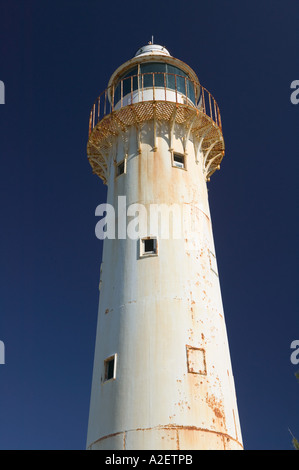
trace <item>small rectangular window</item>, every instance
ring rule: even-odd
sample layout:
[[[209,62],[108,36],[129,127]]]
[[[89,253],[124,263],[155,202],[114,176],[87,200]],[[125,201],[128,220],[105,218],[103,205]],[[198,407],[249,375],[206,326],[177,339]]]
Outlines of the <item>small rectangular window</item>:
[[[116,355],[113,355],[105,360],[104,363],[104,381],[107,381],[115,378],[116,368]]]
[[[185,156],[181,154],[175,153],[173,155],[173,166],[179,168],[185,168]]]
[[[116,176],[119,176],[123,174],[124,172],[125,174],[125,164],[124,160],[122,161],[121,162],[117,164],[116,169]]]
[[[144,241],[143,239],[144,247],[144,253],[155,253],[155,240],[153,239],[145,239]]]
[[[140,255],[143,256],[157,255],[158,253],[158,249],[157,238],[153,237],[145,237],[140,240]]]

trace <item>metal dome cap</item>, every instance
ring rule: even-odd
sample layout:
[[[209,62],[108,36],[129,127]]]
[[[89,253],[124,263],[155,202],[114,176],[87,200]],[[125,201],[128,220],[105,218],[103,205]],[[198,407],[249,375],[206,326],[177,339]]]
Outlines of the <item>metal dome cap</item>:
[[[163,46],[155,44],[152,44],[152,42],[149,42],[148,44],[142,47],[136,52],[135,57],[142,55],[153,54],[157,55],[158,54],[169,56],[170,56],[170,54],[168,50]]]

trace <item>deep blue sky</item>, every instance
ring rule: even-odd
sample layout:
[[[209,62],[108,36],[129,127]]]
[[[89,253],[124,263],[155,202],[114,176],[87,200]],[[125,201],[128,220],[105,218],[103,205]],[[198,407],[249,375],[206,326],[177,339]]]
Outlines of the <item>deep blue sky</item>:
[[[298,299],[298,137],[299,107],[290,103],[290,82],[299,78],[298,45],[299,6],[297,1],[282,0],[160,2],[77,0],[0,0],[0,78],[6,85],[6,104],[0,106],[1,207],[0,336],[6,347],[6,365],[0,365],[0,449],[85,449],[97,314],[101,245],[94,232],[96,206],[105,201],[106,188],[92,172],[86,157],[89,111],[95,99],[106,87],[111,73],[154,36],[155,42],[166,46],[172,55],[188,63],[196,72],[200,81],[216,98],[222,115],[226,152],[220,171],[211,178],[209,193],[218,263],[244,443],[246,449],[292,449],[289,429],[299,437],[299,386],[294,375],[298,368],[290,362],[290,343],[299,337]]]

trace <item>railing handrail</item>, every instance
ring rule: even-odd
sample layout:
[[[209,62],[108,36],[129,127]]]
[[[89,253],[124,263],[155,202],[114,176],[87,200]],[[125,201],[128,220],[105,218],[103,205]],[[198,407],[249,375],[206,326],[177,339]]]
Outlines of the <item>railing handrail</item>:
[[[89,136],[97,124],[107,115],[111,114],[115,110],[115,106],[120,104],[120,109],[130,104],[133,104],[133,92],[141,93],[138,99],[138,103],[149,101],[155,101],[155,90],[164,89],[164,97],[166,98],[159,101],[167,101],[179,103],[178,96],[184,96],[193,104],[189,106],[198,109],[206,115],[210,117],[217,126],[222,130],[220,113],[218,105],[216,101],[209,91],[200,84],[186,76],[165,72],[147,72],[122,78],[117,84],[106,88],[98,97],[94,103],[90,113],[89,128]],[[144,99],[144,90],[153,89],[153,100]],[[164,75],[163,86],[155,84],[155,75]],[[174,88],[167,86],[166,76],[174,76]],[[187,83],[191,83],[193,87],[194,97],[194,102],[188,95],[188,87]],[[149,86],[144,86],[144,76],[152,76],[153,83]],[[185,82],[184,92],[178,89],[178,79],[183,78]],[[127,79],[130,84],[130,89],[124,95],[124,83]],[[167,100],[167,92],[175,92],[175,100]],[[120,90],[119,100],[115,103],[115,90]],[[129,94],[131,98],[131,103],[124,103],[124,98],[128,96]],[[137,77],[137,88],[134,88],[134,81]]]

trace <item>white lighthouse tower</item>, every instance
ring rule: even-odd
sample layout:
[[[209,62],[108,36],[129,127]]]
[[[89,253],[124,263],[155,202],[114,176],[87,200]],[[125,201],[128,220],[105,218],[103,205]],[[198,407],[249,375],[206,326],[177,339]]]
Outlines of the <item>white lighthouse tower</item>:
[[[187,64],[173,57],[164,47],[149,43],[114,72],[105,91],[99,96],[91,111],[87,153],[92,169],[108,187],[107,204],[115,210],[116,218],[113,237],[107,230],[104,242],[100,284],[100,296],[87,442],[87,449],[133,450],[243,449],[216,259],[206,183],[219,166],[224,154],[224,144],[219,108],[211,94],[201,86],[195,73]]]

